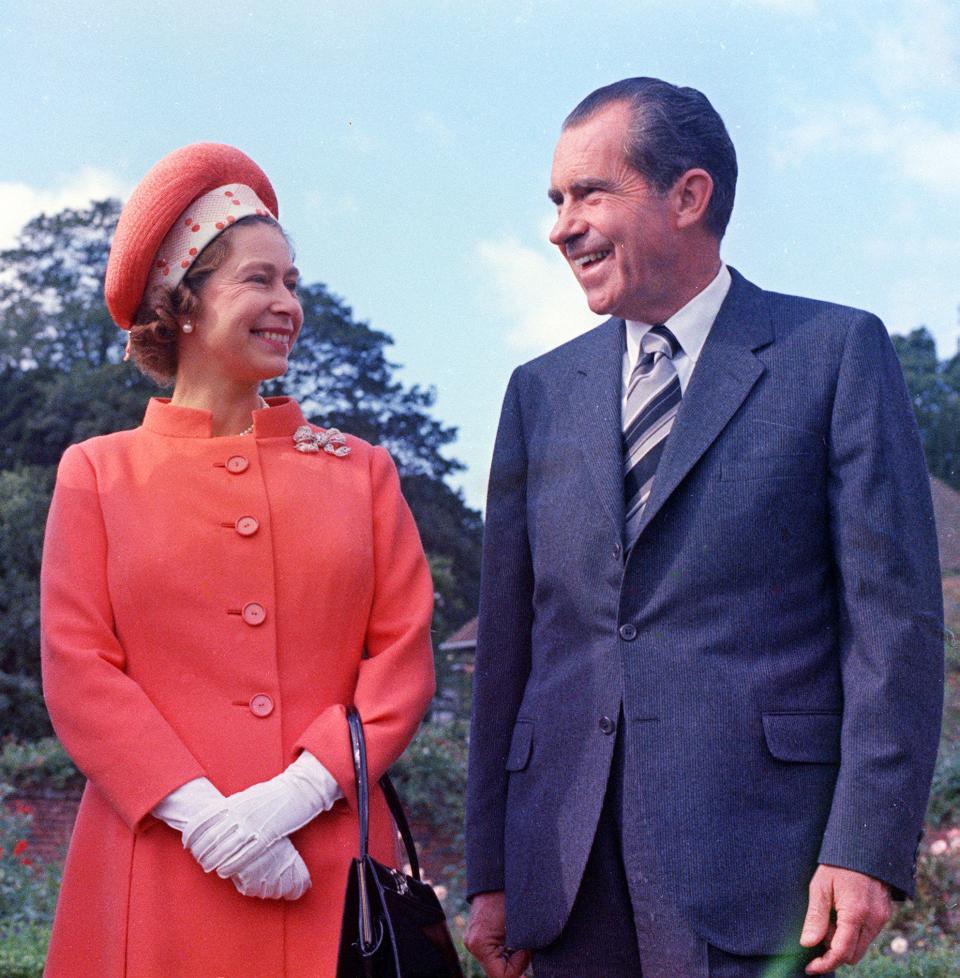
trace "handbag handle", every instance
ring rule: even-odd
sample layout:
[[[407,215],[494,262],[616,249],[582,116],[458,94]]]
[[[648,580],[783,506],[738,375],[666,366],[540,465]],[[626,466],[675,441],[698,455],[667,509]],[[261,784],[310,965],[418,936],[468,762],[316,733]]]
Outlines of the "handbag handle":
[[[368,852],[369,816],[369,787],[364,732],[359,713],[353,705],[347,707],[347,718],[351,741],[351,746],[357,789],[359,824],[359,851],[361,861],[366,861]],[[419,881],[421,877],[418,857],[410,828],[398,794],[389,776],[385,774],[379,782],[389,809],[401,836],[411,870],[411,876]]]

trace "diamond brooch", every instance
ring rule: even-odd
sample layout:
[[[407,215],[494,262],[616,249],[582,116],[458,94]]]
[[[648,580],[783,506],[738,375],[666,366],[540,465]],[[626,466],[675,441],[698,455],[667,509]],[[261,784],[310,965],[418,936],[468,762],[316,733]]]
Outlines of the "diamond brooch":
[[[325,431],[316,431],[308,425],[301,425],[293,435],[293,440],[298,451],[306,453],[317,453],[323,451],[336,457],[346,457],[352,449],[345,444],[346,438],[337,428],[330,428]]]

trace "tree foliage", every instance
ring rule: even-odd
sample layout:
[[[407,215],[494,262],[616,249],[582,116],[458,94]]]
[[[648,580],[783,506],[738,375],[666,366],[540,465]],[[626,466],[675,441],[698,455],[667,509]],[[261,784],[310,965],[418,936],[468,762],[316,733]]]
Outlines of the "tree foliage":
[[[15,247],[0,253],[0,617],[0,731],[35,737],[48,731],[39,694],[37,589],[43,527],[58,458],[69,444],[100,434],[136,426],[155,387],[130,364],[122,364],[123,336],[109,318],[102,296],[102,281],[120,204],[104,200],[86,208],[37,217],[25,226]],[[437,606],[434,624],[437,641],[474,614],[478,598],[481,519],[444,480],[463,466],[443,453],[455,440],[456,430],[431,417],[434,389],[403,385],[386,353],[392,338],[353,318],[352,309],[320,283],[303,286],[304,327],[287,375],[265,386],[265,393],[288,393],[299,401],[310,419],[385,446],[394,457],[434,572]]]
[[[938,361],[934,339],[925,327],[918,327],[905,336],[895,335],[892,339],[902,367],[923,441],[929,471],[955,488],[960,489],[960,352],[947,361]]]
[[[0,252],[0,365],[26,368],[37,366],[69,370],[76,366],[96,366],[121,360],[122,344],[102,298],[103,275],[120,206],[116,200],[105,200],[81,210],[68,209],[53,215],[40,215],[25,225],[14,248]]]

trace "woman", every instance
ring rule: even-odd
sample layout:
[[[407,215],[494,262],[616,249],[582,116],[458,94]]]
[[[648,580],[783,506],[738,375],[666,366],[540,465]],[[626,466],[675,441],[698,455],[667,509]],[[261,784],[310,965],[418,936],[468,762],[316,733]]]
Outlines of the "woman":
[[[58,736],[88,779],[69,853],[45,974],[50,978],[296,978],[334,975],[347,864],[356,847],[355,791],[344,705],[355,702],[365,722],[371,779],[379,778],[409,742],[432,696],[431,581],[415,527],[388,453],[352,437],[307,426],[297,404],[287,398],[261,399],[259,383],[282,374],[303,321],[289,245],[278,225],[275,192],[260,168],[236,148],[198,143],[163,158],[136,188],[118,223],[106,276],[106,303],[119,326],[132,331],[127,351],[147,374],[175,382],[171,399],[151,399],[142,427],[73,445],[63,456],[47,527],[42,578],[42,648],[46,699]],[[372,800],[371,846],[378,859],[395,860],[394,833],[379,791]]]

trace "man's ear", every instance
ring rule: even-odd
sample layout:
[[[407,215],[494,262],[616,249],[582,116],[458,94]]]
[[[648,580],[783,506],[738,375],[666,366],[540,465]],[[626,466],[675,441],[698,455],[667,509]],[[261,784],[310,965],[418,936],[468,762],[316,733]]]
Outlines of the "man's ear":
[[[694,168],[685,172],[677,180],[670,191],[674,204],[677,229],[692,227],[705,222],[706,215],[713,190],[713,179],[705,169]]]

